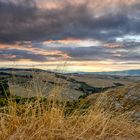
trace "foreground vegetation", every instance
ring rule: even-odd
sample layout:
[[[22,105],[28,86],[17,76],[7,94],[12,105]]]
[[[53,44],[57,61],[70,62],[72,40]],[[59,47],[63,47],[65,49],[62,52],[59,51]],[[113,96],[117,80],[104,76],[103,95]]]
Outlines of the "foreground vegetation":
[[[140,123],[131,117],[133,112],[118,112],[110,108],[105,108],[105,103],[103,103],[102,97],[98,96],[92,105],[84,99],[80,99],[76,101],[69,101],[63,100],[59,98],[61,87],[56,85],[48,97],[41,96],[41,89],[38,84],[34,79],[34,87],[39,94],[35,97],[29,98],[23,98],[15,96],[10,96],[10,94],[5,98],[1,98],[0,117],[0,140],[138,140],[140,137]],[[10,88],[10,93],[14,92],[16,89]],[[112,104],[110,100],[108,100],[108,104]]]
[[[3,140],[34,140],[73,140],[104,139],[108,140],[109,139],[119,140],[122,139],[130,140],[128,139],[138,140],[140,137],[140,126],[138,122],[133,122],[129,117],[129,113],[123,114],[114,115],[114,112],[108,111],[103,109],[102,103],[98,100],[95,106],[85,107],[85,102],[79,104],[81,105],[74,108],[74,106],[71,107],[63,103],[59,103],[55,98],[53,99],[51,98],[49,102],[43,101],[39,98],[34,101],[27,102],[23,103],[18,103],[14,101],[9,100],[7,106],[1,107],[0,120],[0,139]]]

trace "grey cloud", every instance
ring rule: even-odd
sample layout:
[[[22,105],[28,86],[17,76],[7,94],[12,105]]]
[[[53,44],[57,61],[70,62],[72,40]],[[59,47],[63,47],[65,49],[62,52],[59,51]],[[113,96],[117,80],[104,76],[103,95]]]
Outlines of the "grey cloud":
[[[137,42],[129,41],[124,41],[122,44],[125,50],[126,49],[131,51],[132,50],[139,49],[140,47],[140,42],[135,41]]]
[[[90,9],[86,3],[75,5],[68,2],[64,3],[62,7],[51,10],[52,9],[39,9],[35,1],[35,0],[0,0],[0,43],[8,43],[13,44],[18,41],[22,47],[26,47],[26,45],[32,45],[32,47],[41,48],[45,50],[49,50],[49,49],[62,51],[62,52],[67,54],[72,58],[68,58],[65,60],[72,60],[83,61],[88,60],[92,61],[103,60],[110,60],[108,59],[119,61],[132,61],[135,63],[140,60],[140,56],[139,52],[140,48],[140,42],[127,40],[121,42],[117,42],[116,39],[118,37],[120,38],[126,35],[140,35],[140,2],[136,4],[134,3],[128,6],[114,8],[113,12],[108,4],[108,9],[103,10],[102,13],[99,12],[94,9]],[[48,40],[55,40],[64,39],[66,38],[91,39],[96,39],[105,43],[121,43],[121,48],[106,48],[102,46],[80,47],[75,47],[70,46],[64,47],[55,47],[51,48],[47,46],[45,46],[40,42]],[[27,59],[34,61],[44,62],[47,61],[47,57],[53,57],[51,56],[46,56],[39,54],[35,54],[32,52],[21,50],[12,49],[14,50],[4,50],[0,49],[0,54],[15,55],[15,58],[0,58],[1,61],[5,60],[14,61],[22,59],[22,58]],[[58,58],[62,56],[59,55],[53,55],[54,58]],[[138,52],[133,51],[136,48]]]
[[[136,5],[132,5],[131,11],[127,12],[130,8],[124,7],[124,9],[119,8],[114,12],[108,12],[99,17],[95,17],[99,14],[92,10],[87,7],[86,3],[78,5],[72,5],[68,3],[64,4],[61,9],[56,9],[52,10],[48,9],[39,9],[36,4],[34,0],[29,1],[27,0],[22,0],[19,2],[15,1],[15,3],[11,2],[4,2],[0,0],[0,41],[5,43],[9,42],[22,41],[31,41],[35,40],[37,41],[53,39],[55,40],[60,39],[68,38],[68,37],[84,39],[89,38],[93,38],[101,40],[114,40],[114,38],[120,36],[131,33],[140,33],[140,24],[139,26],[140,19],[136,18],[134,19],[131,15],[137,11],[132,9],[136,8],[135,7],[139,8],[138,4]],[[140,16],[140,12],[137,12],[137,17]]]
[[[38,62],[42,61],[46,61],[47,60],[45,56],[39,55],[34,54],[30,52],[22,50],[18,50],[15,49],[11,50],[1,50],[0,53],[0,57],[1,55],[0,60],[16,61],[23,59],[28,59],[34,61],[40,61]],[[3,59],[4,54],[5,55],[11,56],[14,55],[17,57],[9,58],[10,57],[5,58],[5,56]]]
[[[14,61],[22,59],[29,59],[33,61],[43,62],[48,61],[54,61],[47,58],[54,58],[59,59],[66,61],[98,61],[98,60],[100,61],[105,60],[103,61],[113,60],[117,62],[118,61],[127,62],[131,61],[134,63],[139,62],[140,58],[140,51],[139,42],[123,42],[122,47],[115,48],[111,48],[100,46],[82,47],[75,47],[69,46],[65,47],[50,47],[52,48],[43,45],[43,44],[41,45],[41,43],[37,44],[35,43],[31,44],[27,42],[24,43],[20,43],[22,44],[22,47],[26,47],[30,44],[33,48],[41,46],[43,50],[45,51],[49,51],[53,52],[54,51],[58,51],[62,52],[62,54],[66,54],[70,57],[66,58],[64,58],[61,54],[45,55],[41,54],[37,54],[31,51],[20,50],[14,49],[10,49],[4,50],[4,49],[0,51],[0,57],[2,53],[3,54],[11,56],[9,55],[14,55],[17,57],[13,58],[0,58],[0,60],[5,60]]]
[[[111,54],[112,53],[107,50],[100,47],[92,46],[94,47],[86,47],[82,48],[84,47],[79,47],[73,48],[69,47],[59,48],[59,50],[61,50],[63,52],[68,54],[71,58],[71,60],[78,60],[82,61],[87,60],[98,60],[107,59],[109,55],[110,56]]]
[[[62,56],[57,54],[51,55],[48,54],[48,55],[37,54],[31,51],[19,50],[15,49],[3,50],[5,49],[1,50],[0,51],[0,61],[3,60],[1,61],[5,60],[12,61],[17,61],[23,59],[27,59],[28,61],[28,59],[32,61],[41,62],[45,62],[49,59],[47,58],[53,58],[51,57],[56,58],[62,58]],[[5,55],[10,56],[6,58],[4,57]],[[9,57],[11,56],[16,56],[14,57]]]
[[[107,60],[124,61],[128,61],[139,62],[140,58],[140,49],[139,42],[137,43],[129,42],[122,44],[124,45],[123,47],[115,48],[108,48],[100,46],[83,47],[67,47],[55,48],[67,54],[71,57],[70,60],[84,61],[87,60],[93,61],[102,60]]]

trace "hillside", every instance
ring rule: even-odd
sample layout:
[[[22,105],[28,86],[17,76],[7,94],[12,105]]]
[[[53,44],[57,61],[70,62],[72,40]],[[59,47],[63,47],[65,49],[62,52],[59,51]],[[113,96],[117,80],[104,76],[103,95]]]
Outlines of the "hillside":
[[[91,74],[80,74],[82,75],[76,74],[66,74],[58,73],[36,69],[1,69],[0,74],[0,79],[1,81],[5,80],[5,85],[7,88],[6,82],[10,84],[10,90],[12,90],[11,87],[15,89],[15,93],[13,93],[17,96],[25,97],[29,97],[38,96],[35,94],[41,92],[43,97],[44,96],[48,96],[52,89],[56,86],[57,86],[62,89],[60,90],[62,98],[70,100],[76,100],[82,96],[87,96],[91,94],[104,92],[105,91],[109,89],[114,88],[121,86],[128,85],[140,82],[140,77],[133,76],[124,76],[126,77],[118,76],[99,75]],[[35,84],[40,84],[41,88],[39,89],[33,88],[37,85]],[[34,91],[38,89],[38,92]],[[26,88],[28,86],[31,88]]]
[[[8,70],[0,72],[0,96],[1,94],[0,103],[0,140],[20,140],[21,138],[24,140],[73,140],[89,140],[87,139],[96,140],[96,139],[103,140],[130,140],[138,140],[140,137],[140,84],[139,77],[127,76],[124,77],[120,76],[97,75],[93,74],[86,75],[72,74],[66,74],[35,70],[36,71],[22,69],[20,70],[12,69],[12,71],[8,69]]]
[[[116,75],[121,76],[140,76],[140,69],[135,69],[137,70],[128,70],[118,71],[114,71],[100,72],[78,72],[76,73],[83,74],[92,74],[105,75],[114,75],[118,76]]]
[[[109,109],[118,112],[131,112],[129,111],[135,112],[134,115],[135,113],[134,117],[136,117],[140,122],[140,82],[139,84],[135,84],[127,86],[121,87],[119,87],[115,89],[111,89],[107,91],[100,94],[97,94],[91,95],[86,98],[91,104],[95,104],[98,99],[101,101],[104,106],[105,109]]]

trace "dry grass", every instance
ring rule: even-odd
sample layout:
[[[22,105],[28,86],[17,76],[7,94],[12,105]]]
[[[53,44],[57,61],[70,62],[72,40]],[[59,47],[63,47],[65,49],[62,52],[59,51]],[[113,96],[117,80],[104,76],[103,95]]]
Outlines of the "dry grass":
[[[56,102],[57,97],[60,90],[60,87],[55,87],[51,94],[55,96],[50,96],[49,102],[45,103],[46,102],[41,102],[39,97],[35,102],[27,102],[24,104],[18,104],[10,99],[9,99],[7,107],[1,108],[0,119],[0,140],[136,140],[140,139],[140,127],[139,123],[133,122],[131,120],[128,116],[128,114],[123,114],[114,116],[113,113],[103,109],[102,103],[99,99],[94,106],[95,107],[91,107],[82,111],[78,108],[74,108],[73,112],[68,115],[66,113],[67,107],[63,104]]]
[[[126,114],[116,116],[112,116],[112,113],[109,113],[102,110],[100,105],[96,107],[86,110],[85,113],[81,113],[79,109],[75,109],[74,112],[67,116],[65,114],[65,107],[60,105],[56,104],[55,100],[51,103],[49,107],[45,106],[45,104],[38,101],[31,103],[27,103],[23,105],[19,105],[14,102],[9,101],[8,107],[4,109],[3,113],[0,114],[0,139],[3,140],[9,139],[7,140],[86,140],[90,139],[92,140],[97,139],[101,140],[108,139],[112,139],[116,140],[123,139],[130,140],[128,139],[137,140],[140,138],[140,128],[139,124],[134,123],[129,120]]]

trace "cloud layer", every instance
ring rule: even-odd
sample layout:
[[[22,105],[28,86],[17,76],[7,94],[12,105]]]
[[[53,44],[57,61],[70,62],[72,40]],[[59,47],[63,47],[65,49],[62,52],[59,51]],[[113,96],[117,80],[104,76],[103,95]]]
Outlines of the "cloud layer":
[[[131,63],[135,63],[139,64],[140,56],[140,2],[137,0],[124,0],[123,2],[120,0],[78,0],[78,2],[75,0],[71,1],[65,0],[29,0],[0,0],[0,61],[19,61],[22,59],[39,62],[63,60],[70,61],[110,61]]]
[[[126,34],[140,34],[140,11],[139,13],[140,8],[140,4],[133,1],[129,4],[126,3],[127,1],[123,3],[118,0],[115,1],[114,4],[107,0],[104,1],[105,6],[100,5],[101,1],[100,2],[88,0],[86,2],[75,4],[67,1],[63,1],[63,4],[59,4],[58,0],[53,2],[56,4],[56,8],[52,9],[48,8],[49,4],[48,2],[48,7],[44,8],[39,8],[38,5],[39,1],[37,2],[34,0],[22,0],[18,1],[14,0],[7,1],[9,2],[0,1],[0,20],[1,18],[0,26],[0,41],[3,42],[28,41],[34,40],[63,39],[67,38],[67,37],[84,39],[82,38],[94,38],[104,40],[112,40],[119,36],[122,36]],[[110,7],[106,4],[111,3]],[[94,4],[98,6],[96,8]],[[91,4],[89,8],[89,4]],[[57,7],[58,4],[58,9]]]

